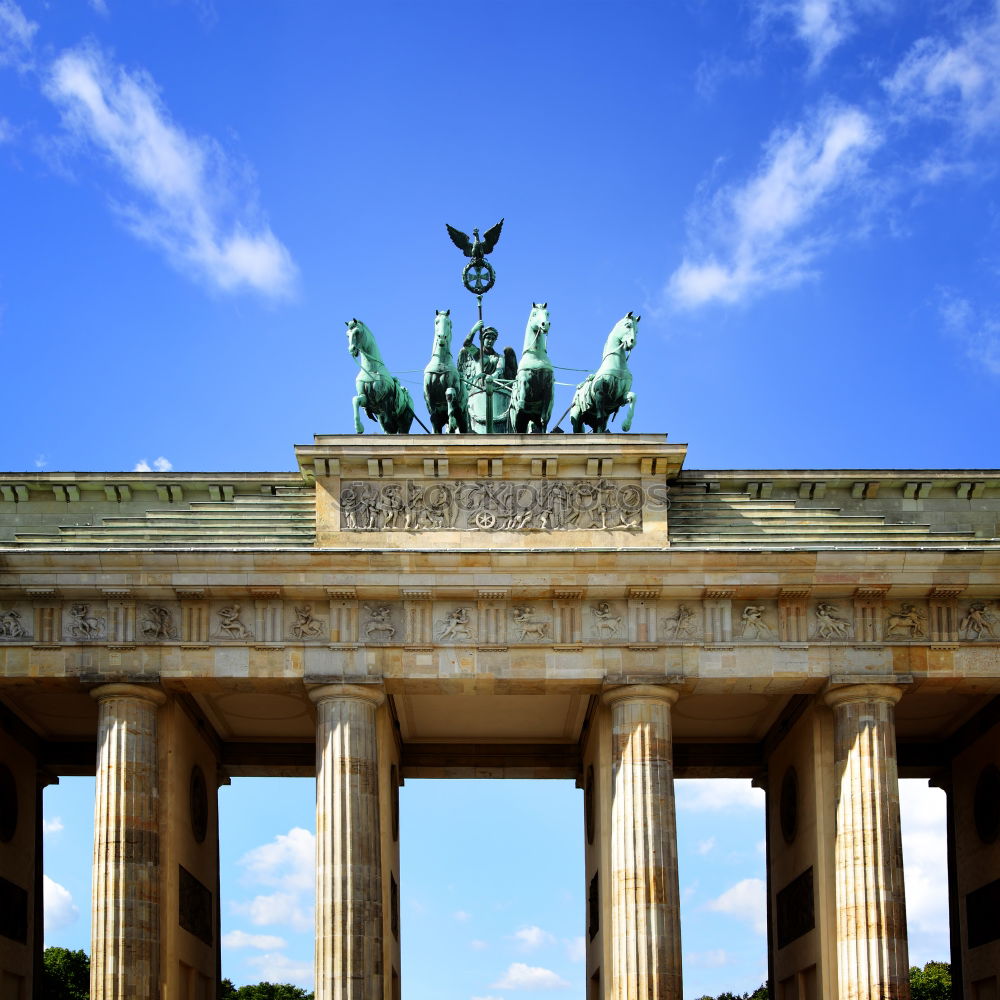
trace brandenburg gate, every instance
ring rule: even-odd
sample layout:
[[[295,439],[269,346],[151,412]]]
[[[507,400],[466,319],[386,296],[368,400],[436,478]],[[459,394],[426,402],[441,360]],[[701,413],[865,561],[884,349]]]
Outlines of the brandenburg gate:
[[[296,449],[296,474],[3,474],[0,487],[0,995],[27,1000],[37,987],[42,935],[41,789],[62,775],[97,774],[92,919],[93,998],[213,998],[220,973],[217,787],[232,775],[316,776],[316,995],[323,1000],[389,1000],[401,996],[398,793],[403,780],[435,777],[574,779],[582,791],[588,990],[592,1000],[674,1000],[682,994],[674,777],[749,777],[766,791],[769,957],[774,995],[782,999],[906,997],[908,960],[897,779],[926,777],[947,791],[952,957],[961,997],[996,998],[1000,945],[1000,471],[686,471],[685,448],[657,434],[321,436]]]

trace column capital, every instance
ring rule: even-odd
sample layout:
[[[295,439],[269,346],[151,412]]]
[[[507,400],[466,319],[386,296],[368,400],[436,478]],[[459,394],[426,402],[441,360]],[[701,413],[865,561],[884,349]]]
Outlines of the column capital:
[[[167,703],[168,697],[160,688],[151,686],[123,683],[110,683],[91,689],[89,694],[99,702],[115,698],[133,698],[147,701],[156,706],[161,706]]]
[[[324,701],[345,699],[361,701],[377,707],[385,701],[385,691],[381,685],[362,685],[346,683],[342,684],[336,683],[322,685],[308,689],[308,696],[313,703],[318,704]]]
[[[828,688],[823,695],[824,701],[829,707],[834,708],[845,704],[865,702],[882,702],[894,705],[899,701],[903,693],[902,688],[896,685],[881,683],[858,683]]]
[[[624,685],[611,688],[602,693],[602,704],[609,706],[625,701],[663,701],[669,706],[674,704],[680,696],[680,692],[677,688],[663,685],[655,685],[644,684],[640,685]]]

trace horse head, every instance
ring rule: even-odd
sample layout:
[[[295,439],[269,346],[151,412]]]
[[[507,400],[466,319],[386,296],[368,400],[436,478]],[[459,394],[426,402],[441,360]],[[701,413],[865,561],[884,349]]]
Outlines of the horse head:
[[[351,356],[357,358],[361,350],[361,345],[359,341],[366,329],[363,323],[354,318],[349,321],[344,321],[347,328],[348,348]]]
[[[546,350],[546,338],[550,328],[550,321],[547,303],[533,303],[532,308],[525,331],[523,350],[526,353],[530,352],[544,354]]]
[[[450,310],[436,310],[434,328],[434,344],[436,350],[444,350],[450,352],[452,340],[452,322],[450,318]]]
[[[639,315],[634,315],[631,311],[614,326],[605,348],[605,356],[609,353],[622,349],[627,357],[635,347],[638,324],[641,318]]]

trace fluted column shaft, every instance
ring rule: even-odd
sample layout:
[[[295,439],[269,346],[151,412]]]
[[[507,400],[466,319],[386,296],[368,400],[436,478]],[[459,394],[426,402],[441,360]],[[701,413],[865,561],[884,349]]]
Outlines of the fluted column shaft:
[[[316,935],[315,954],[316,1000],[383,1000],[382,915],[376,709],[385,698],[380,689],[349,685],[328,685],[309,692],[317,707],[316,890]]]
[[[108,684],[91,691],[99,703],[99,717],[95,806],[95,827],[92,886],[91,1000],[156,1000],[160,997],[159,954],[160,863],[159,852],[157,710],[167,699],[160,690],[127,684]]]
[[[836,819],[835,858],[839,997],[843,1000],[905,1000],[909,999],[908,956],[894,715],[894,706],[901,696],[901,689],[888,685],[864,684],[828,690],[825,701],[833,708],[835,721]]]
[[[671,707],[679,695],[675,689],[655,686],[636,686],[613,689],[603,697],[611,709],[611,869],[609,882],[611,894],[611,945],[610,996],[617,1000],[680,1000],[682,993],[680,917],[672,756]]]

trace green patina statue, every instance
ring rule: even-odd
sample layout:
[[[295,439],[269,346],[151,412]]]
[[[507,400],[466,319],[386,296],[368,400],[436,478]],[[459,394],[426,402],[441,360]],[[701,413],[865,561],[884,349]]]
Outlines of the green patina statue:
[[[582,433],[586,424],[596,433],[606,433],[609,419],[613,419],[622,405],[628,404],[628,412],[620,427],[623,432],[629,432],[634,415],[635,395],[631,390],[632,374],[627,364],[629,355],[635,345],[638,324],[641,317],[633,315],[631,311],[612,329],[605,343],[600,368],[576,387],[569,413],[574,433]]]
[[[414,418],[413,402],[409,392],[385,367],[373,335],[364,323],[355,318],[346,323],[349,353],[359,362],[360,370],[356,378],[356,394],[352,400],[356,433],[364,433],[360,412],[363,407],[370,419],[377,420],[386,434],[407,434]]]
[[[449,310],[436,310],[433,352],[431,359],[424,370],[424,398],[434,433],[466,433],[469,429],[469,421],[467,391],[467,378],[463,378],[455,364],[451,353],[452,335],[452,323]]]
[[[449,310],[436,310],[432,356],[424,370],[423,394],[433,431],[429,431],[414,413],[410,392],[386,369],[371,331],[356,318],[347,323],[350,354],[360,362],[353,405],[355,430],[362,434],[361,409],[388,434],[407,434],[414,419],[429,433],[546,433],[552,412],[555,382],[554,367],[546,351],[550,322],[547,303],[534,303],[526,326],[521,358],[509,347],[497,352],[498,330],[483,323],[482,299],[495,283],[495,271],[486,258],[498,243],[504,219],[480,236],[476,228],[472,238],[450,226],[446,227],[452,241],[470,259],[462,274],[464,287],[477,297],[479,318],[464,341],[456,363],[452,355],[452,323]],[[628,358],[635,345],[639,317],[630,312],[613,327],[606,341],[600,368],[576,387],[571,405],[555,427],[569,414],[574,434],[590,429],[601,434],[623,405],[629,407],[620,429],[626,433],[631,428],[636,400]],[[480,347],[474,344],[479,333]]]
[[[466,338],[459,356],[458,366],[468,386],[468,412],[470,429],[476,433],[506,433],[509,429],[508,415],[512,385],[517,373],[517,358],[513,348],[505,347],[502,355],[494,348],[499,334],[494,327],[483,327],[483,322],[479,319]],[[476,333],[480,334],[480,349],[474,345]]]
[[[510,405],[510,425],[513,433],[546,433],[554,401],[554,369],[547,353],[547,338],[550,326],[547,303],[534,303],[525,330],[522,354],[518,364]]]

